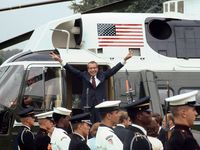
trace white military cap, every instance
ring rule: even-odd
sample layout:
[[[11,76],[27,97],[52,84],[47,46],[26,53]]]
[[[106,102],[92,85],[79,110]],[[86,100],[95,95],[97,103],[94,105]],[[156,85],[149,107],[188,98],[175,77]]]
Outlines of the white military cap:
[[[69,116],[71,114],[71,110],[67,109],[63,107],[54,107],[53,112],[54,113],[58,114],[63,115]]]
[[[95,108],[99,109],[100,113],[104,113],[111,112],[115,110],[118,110],[119,109],[119,105],[121,102],[121,100],[114,100],[110,101],[105,101],[95,106]]]
[[[169,105],[172,106],[188,105],[195,106],[196,102],[196,96],[198,92],[198,90],[197,90],[190,92],[174,96],[164,99],[168,102],[169,102]]]
[[[53,111],[49,111],[47,112],[46,112],[35,115],[36,118],[37,116],[37,119],[41,119],[52,118]]]

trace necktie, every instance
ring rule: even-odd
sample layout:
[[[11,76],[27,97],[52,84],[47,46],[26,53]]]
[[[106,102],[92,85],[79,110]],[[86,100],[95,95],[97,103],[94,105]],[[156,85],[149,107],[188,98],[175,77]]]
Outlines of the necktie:
[[[92,76],[92,84],[95,89],[96,87],[96,83],[95,78],[96,77]]]

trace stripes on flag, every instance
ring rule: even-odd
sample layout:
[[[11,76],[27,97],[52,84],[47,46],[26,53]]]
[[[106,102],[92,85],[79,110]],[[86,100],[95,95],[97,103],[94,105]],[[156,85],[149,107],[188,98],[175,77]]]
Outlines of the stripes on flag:
[[[137,48],[144,47],[143,35],[142,24],[97,24],[98,38],[98,46],[101,47],[124,47]]]

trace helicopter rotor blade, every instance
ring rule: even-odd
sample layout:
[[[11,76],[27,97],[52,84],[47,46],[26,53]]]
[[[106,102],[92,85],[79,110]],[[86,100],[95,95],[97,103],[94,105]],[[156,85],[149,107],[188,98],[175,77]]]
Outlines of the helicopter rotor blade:
[[[34,30],[27,32],[23,34],[17,36],[13,38],[7,40],[0,43],[0,50],[2,50],[3,49],[19,43],[25,41],[29,39],[32,34]]]
[[[20,5],[6,8],[2,8],[1,7],[0,12],[2,11],[6,11],[19,9],[23,8],[32,7],[44,5],[49,4],[57,3],[71,1],[73,0],[49,0],[51,1],[46,1],[35,3]]]

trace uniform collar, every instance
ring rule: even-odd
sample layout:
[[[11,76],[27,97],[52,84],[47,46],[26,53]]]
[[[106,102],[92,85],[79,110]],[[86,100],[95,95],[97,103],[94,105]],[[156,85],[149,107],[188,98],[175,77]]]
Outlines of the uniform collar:
[[[104,124],[100,124],[100,127],[106,127],[112,130],[113,130],[113,128]]]
[[[147,131],[141,126],[134,124],[130,125],[139,129],[146,135],[147,135]]]
[[[125,125],[121,124],[117,124],[116,126],[124,127],[125,129]]]
[[[187,130],[191,130],[190,129],[188,126],[179,124],[175,124],[174,130],[175,129]]]
[[[23,126],[29,129],[30,130],[32,129],[28,126],[23,124]]]
[[[83,136],[76,132],[72,133],[79,136],[84,140],[86,139],[83,137]]]

